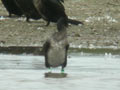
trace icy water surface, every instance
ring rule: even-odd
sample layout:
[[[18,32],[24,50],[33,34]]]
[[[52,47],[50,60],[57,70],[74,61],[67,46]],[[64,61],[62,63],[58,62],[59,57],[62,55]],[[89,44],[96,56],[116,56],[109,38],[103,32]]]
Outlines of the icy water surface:
[[[8,55],[0,54],[0,90],[120,90],[120,56],[118,55],[104,54],[106,55],[95,55],[79,53],[78,54],[74,53],[73,53],[68,56],[68,65],[65,70],[65,72],[69,75],[65,78],[46,78],[44,77],[44,73],[48,71],[44,66],[44,58],[43,56],[23,55]],[[59,72],[60,70],[60,68],[56,68],[58,69],[53,70],[53,72]]]

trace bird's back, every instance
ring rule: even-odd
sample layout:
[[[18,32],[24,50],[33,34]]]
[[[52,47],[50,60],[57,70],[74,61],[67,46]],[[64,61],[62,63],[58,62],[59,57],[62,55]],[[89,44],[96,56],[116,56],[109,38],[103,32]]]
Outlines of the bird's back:
[[[35,6],[38,11],[41,15],[44,20],[53,22],[57,22],[59,18],[60,19],[62,17],[66,17],[64,6],[62,5],[61,0],[33,0]]]

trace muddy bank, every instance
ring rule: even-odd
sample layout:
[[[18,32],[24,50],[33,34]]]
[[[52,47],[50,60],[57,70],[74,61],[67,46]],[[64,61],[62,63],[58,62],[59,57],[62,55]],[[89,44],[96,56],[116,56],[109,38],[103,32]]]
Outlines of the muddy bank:
[[[5,54],[13,54],[20,55],[18,54],[22,55],[20,54],[26,54],[39,55],[43,55],[42,48],[37,46],[33,47],[35,46],[11,46],[7,47],[0,47],[0,53]],[[109,54],[116,55],[120,55],[120,49],[112,49],[104,48],[100,49],[102,48],[98,49],[94,49],[82,48],[70,48],[68,52],[69,53],[75,53],[75,54],[79,53],[83,54],[81,53],[85,53],[88,54],[86,53],[91,54],[89,53],[96,55],[103,54],[101,55]]]
[[[116,49],[120,48],[120,8],[120,4],[119,6],[120,1],[118,0],[72,0],[65,0],[64,7],[65,5],[67,15],[70,17],[70,18],[79,20],[84,22],[85,25],[83,26],[78,26],[70,25],[68,29],[68,39],[70,43],[70,46],[74,48],[112,48]],[[31,20],[30,24],[26,22],[24,17],[20,18],[16,17],[11,18],[7,18],[8,13],[7,12],[3,5],[0,2],[0,16],[6,17],[6,18],[2,20],[0,20],[0,46],[6,47],[7,46],[31,46],[42,47],[42,46],[46,39],[50,37],[56,30],[56,25],[55,23],[51,23],[48,27],[45,26],[46,22],[41,19],[36,21],[35,20]]]

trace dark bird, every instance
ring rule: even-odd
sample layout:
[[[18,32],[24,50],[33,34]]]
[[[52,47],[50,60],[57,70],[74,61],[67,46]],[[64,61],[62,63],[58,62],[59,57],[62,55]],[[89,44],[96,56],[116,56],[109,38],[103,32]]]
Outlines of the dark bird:
[[[66,29],[68,25],[67,22],[66,18],[61,18],[58,20],[57,27],[58,32],[55,33],[51,36],[53,37],[51,37],[47,40],[43,46],[43,49],[45,57],[45,66],[48,68],[62,66],[61,72],[64,72],[64,67],[66,67],[67,63],[67,53],[69,46],[69,44],[67,40],[67,33]]]
[[[9,17],[11,17],[12,14],[14,14],[18,16],[21,16],[23,14],[20,8],[16,5],[15,0],[1,0],[4,6],[8,12],[9,13]]]
[[[68,23],[75,24],[73,25],[84,24],[81,22],[76,20],[68,19],[67,15],[66,15],[64,6],[63,6],[62,2],[64,2],[64,0],[33,0],[33,2],[37,10],[43,19],[47,21],[48,23],[47,24],[48,26],[50,22],[56,22],[62,17],[66,18]]]
[[[23,13],[26,17],[26,21],[30,22],[29,21],[30,18],[37,20],[41,18],[41,16],[36,9],[33,4],[33,0],[15,0],[17,5],[18,5],[18,6],[22,11]]]

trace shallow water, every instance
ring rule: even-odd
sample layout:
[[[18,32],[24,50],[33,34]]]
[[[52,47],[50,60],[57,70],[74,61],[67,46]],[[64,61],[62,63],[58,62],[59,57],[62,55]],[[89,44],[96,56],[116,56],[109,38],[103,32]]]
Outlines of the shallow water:
[[[0,90],[75,90],[101,90],[120,90],[120,56],[118,55],[113,55],[105,53],[105,55],[101,54],[97,55],[80,53],[79,53],[70,53],[68,57],[68,65],[65,69],[65,72],[69,75],[65,78],[60,79],[56,78],[46,78],[44,77],[44,73],[49,71],[44,67],[44,58],[43,56],[23,55],[8,55],[0,54]],[[60,72],[60,68],[56,68],[58,69],[53,69],[53,72]]]

